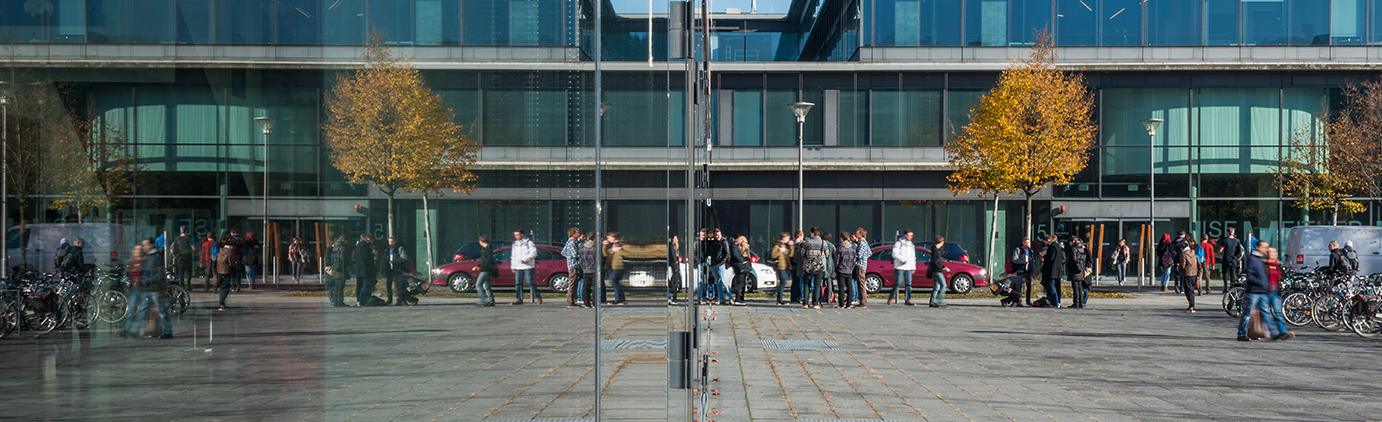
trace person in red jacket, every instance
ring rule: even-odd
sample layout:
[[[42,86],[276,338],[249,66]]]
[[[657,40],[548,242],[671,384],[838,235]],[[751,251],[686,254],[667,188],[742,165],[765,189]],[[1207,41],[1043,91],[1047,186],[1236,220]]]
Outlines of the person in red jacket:
[[[213,286],[213,278],[215,275],[214,261],[215,257],[215,250],[218,245],[212,232],[208,232],[200,243],[199,254],[199,260],[205,282],[205,291],[210,292]]]
[[[1211,294],[1210,282],[1213,280],[1211,275],[1216,263],[1214,252],[1214,244],[1210,237],[1206,234],[1202,234],[1199,246],[1199,256],[1202,264],[1200,273],[1200,277],[1202,281],[1200,290],[1204,294]]]

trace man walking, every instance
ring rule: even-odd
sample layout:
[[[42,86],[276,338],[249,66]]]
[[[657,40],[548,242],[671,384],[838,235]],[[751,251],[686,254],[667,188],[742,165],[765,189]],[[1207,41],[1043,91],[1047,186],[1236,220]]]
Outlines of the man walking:
[[[899,284],[904,286],[905,295],[904,302],[905,306],[915,306],[911,300],[913,275],[916,268],[916,249],[912,242],[914,235],[911,230],[904,230],[893,245],[892,253],[895,276],[895,281],[886,305],[892,305],[896,298]],[[933,298],[932,303],[936,303]]]
[[[542,298],[536,287],[534,271],[536,264],[537,251],[534,243],[523,229],[513,231],[514,241],[511,246],[511,268],[514,273],[516,300],[510,305],[523,305],[525,282],[532,292],[533,302],[542,305]]]
[[[238,281],[238,272],[241,266],[239,250],[239,244],[234,237],[228,234],[222,240],[215,261],[215,268],[218,278],[217,286],[219,302],[218,310],[223,311],[227,308],[226,303],[227,297]]]
[[[174,282],[184,286],[190,288],[191,270],[193,262],[193,258],[196,254],[196,248],[194,243],[194,239],[188,232],[188,226],[182,225],[179,229],[179,235],[171,243],[171,254],[174,265]]]
[[[216,274],[214,260],[216,256],[217,243],[212,232],[208,232],[201,242],[199,251],[200,255],[200,261],[204,279],[204,290],[208,292],[212,291],[214,276]]]
[[[1046,235],[1046,250],[1043,255],[1042,278],[1042,284],[1045,294],[1046,307],[1059,308],[1060,296],[1057,287],[1061,282],[1065,265],[1065,254],[1055,235]]]
[[[1244,247],[1240,241],[1235,236],[1235,228],[1229,227],[1226,232],[1226,237],[1220,239],[1218,247],[1219,256],[1223,258],[1223,271],[1224,283],[1223,292],[1227,293],[1230,285],[1237,282],[1243,269]]]
[[[475,281],[477,294],[481,306],[490,307],[495,306],[495,299],[491,284],[493,277],[497,274],[498,268],[493,255],[494,247],[490,244],[488,235],[479,235],[477,241],[480,247],[478,254],[478,264],[471,269],[477,274]]]
[[[351,259],[353,266],[352,270],[356,277],[356,291],[357,301],[356,306],[371,306],[370,299],[373,294],[374,286],[376,282],[375,275],[377,271],[376,264],[376,253],[368,235],[362,233],[355,245]]]
[[[866,308],[866,301],[868,292],[866,282],[865,272],[868,260],[872,254],[872,251],[867,238],[867,232],[861,227],[856,229],[853,239],[856,244],[855,263],[854,277],[858,294],[860,308]]]
[[[1197,283],[1199,279],[1199,272],[1201,264],[1197,255],[1187,242],[1181,240],[1177,245],[1181,250],[1175,262],[1175,267],[1178,272],[1182,292],[1184,292],[1188,302],[1188,307],[1184,312],[1195,313],[1195,300],[1194,298],[1198,291]]]
[[[1285,324],[1277,318],[1271,307],[1269,276],[1264,261],[1268,248],[1267,242],[1259,241],[1254,251],[1247,256],[1245,270],[1246,279],[1244,285],[1246,295],[1237,333],[1237,341],[1251,341],[1246,332],[1254,309],[1261,313],[1270,332],[1274,332],[1272,339],[1277,340],[1287,340],[1295,337],[1294,333],[1287,331]]]
[[[1203,294],[1207,294],[1211,293],[1212,273],[1215,267],[1216,262],[1213,244],[1210,237],[1206,234],[1202,234],[1200,242],[1197,247],[1197,256],[1199,257],[1201,265],[1199,273],[1202,284],[1200,290]]]
[[[948,271],[943,257],[946,252],[944,237],[936,235],[928,265],[928,275],[933,279],[933,284],[929,306],[933,308],[945,307],[944,300],[944,295],[948,287],[945,275]]]

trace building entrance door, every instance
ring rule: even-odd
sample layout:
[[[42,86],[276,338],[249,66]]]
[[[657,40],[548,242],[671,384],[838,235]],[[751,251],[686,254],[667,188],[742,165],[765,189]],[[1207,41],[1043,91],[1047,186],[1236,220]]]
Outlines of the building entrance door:
[[[363,232],[365,224],[364,219],[278,218],[270,218],[269,223],[269,237],[264,240],[271,265],[265,268],[266,276],[271,282],[316,284],[322,282],[320,276],[325,264],[323,259],[334,238],[343,237],[349,245],[355,240],[349,234]],[[301,240],[300,267],[296,267],[290,253],[291,247],[295,239]]]

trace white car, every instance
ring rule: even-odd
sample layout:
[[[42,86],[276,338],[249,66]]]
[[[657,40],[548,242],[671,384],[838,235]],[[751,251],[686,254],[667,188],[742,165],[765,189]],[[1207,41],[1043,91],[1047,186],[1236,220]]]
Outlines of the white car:
[[[751,263],[754,273],[750,277],[750,281],[748,287],[750,291],[765,291],[771,289],[775,289],[779,283],[776,270],[769,266],[758,262]],[[736,274],[735,270],[731,267],[727,265],[724,277],[724,282],[728,285]],[[692,274],[688,269],[688,263],[681,263],[682,274]],[[684,277],[682,282],[684,288],[691,288],[691,281]]]

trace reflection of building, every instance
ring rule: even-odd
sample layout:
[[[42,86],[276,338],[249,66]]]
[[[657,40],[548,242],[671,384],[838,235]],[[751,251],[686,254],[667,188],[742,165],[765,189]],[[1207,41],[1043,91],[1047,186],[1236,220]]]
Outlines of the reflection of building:
[[[1023,54],[1035,28],[1051,27],[1065,67],[1085,72],[1097,94],[1101,145],[1076,183],[1044,191],[1038,201],[1038,230],[1088,233],[1089,222],[1103,224],[1107,243],[1120,236],[1136,242],[1138,220],[1146,221],[1147,143],[1138,120],[1155,116],[1166,120],[1155,140],[1159,230],[1187,227],[1217,235],[1229,224],[1278,242],[1290,226],[1325,219],[1282,200],[1266,174],[1290,135],[1313,124],[1310,116],[1339,98],[1338,85],[1370,76],[1382,30],[1374,2],[1361,0],[1248,2],[1100,0],[796,1],[785,15],[715,15],[712,136],[717,145],[710,169],[717,216],[728,231],[750,234],[758,249],[790,226],[795,202],[796,126],[787,104],[801,100],[817,103],[805,125],[807,223],[834,229],[864,227],[885,240],[901,229],[943,234],[965,246],[981,245],[988,215],[999,217],[1006,243],[1020,236],[1021,201],[1003,201],[996,213],[974,197],[954,197],[945,188],[945,159],[940,147],[1010,58]],[[478,234],[502,235],[515,227],[535,228],[542,240],[553,240],[569,225],[590,226],[594,122],[590,53],[592,2],[571,0],[339,1],[95,2],[77,0],[34,12],[18,1],[0,4],[0,37],[14,41],[15,63],[35,75],[70,84],[72,97],[129,130],[151,171],[119,214],[145,234],[193,218],[197,227],[238,226],[257,228],[264,176],[269,178],[270,216],[283,232],[313,238],[335,231],[383,233],[383,203],[375,190],[347,183],[331,167],[320,142],[321,100],[338,69],[355,64],[368,27],[379,27],[399,54],[410,56],[483,149],[480,158],[481,188],[469,196],[451,195],[434,202],[442,257]],[[605,132],[609,228],[639,239],[659,238],[682,221],[676,195],[684,180],[686,117],[683,63],[668,60],[666,15],[649,16],[612,11],[606,23]],[[401,236],[416,239],[421,232],[421,201],[405,196],[398,214]],[[266,114],[281,119],[269,140],[267,161],[252,118]],[[1382,219],[1374,201],[1367,212],[1341,219],[1371,225]],[[1045,210],[1054,205],[1068,210],[1053,220]],[[355,213],[356,203],[367,205],[369,216]]]

